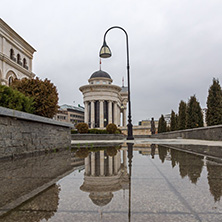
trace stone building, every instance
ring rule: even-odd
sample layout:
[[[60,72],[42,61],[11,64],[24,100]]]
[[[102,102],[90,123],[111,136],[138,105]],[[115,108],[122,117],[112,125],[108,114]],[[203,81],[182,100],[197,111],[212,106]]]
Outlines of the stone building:
[[[30,45],[10,27],[1,19],[0,20],[0,84],[5,85],[10,85],[13,79],[33,78],[35,75],[32,71],[32,65],[33,55],[36,50]]]
[[[85,108],[85,112],[84,121],[88,124],[90,128],[101,128],[106,127],[107,124],[112,123],[116,124],[118,126],[126,126],[127,116],[127,111],[126,113],[127,108],[128,96],[128,88],[123,86],[121,87],[112,84],[113,80],[108,73],[101,70],[94,72],[88,80],[89,84],[80,87],[80,91],[83,93],[83,97]]]
[[[66,122],[70,122],[74,124],[77,124],[81,122],[84,122],[84,107],[78,105],[78,107],[65,104],[63,105],[61,105],[59,109],[57,114],[54,117],[54,119],[59,121]]]

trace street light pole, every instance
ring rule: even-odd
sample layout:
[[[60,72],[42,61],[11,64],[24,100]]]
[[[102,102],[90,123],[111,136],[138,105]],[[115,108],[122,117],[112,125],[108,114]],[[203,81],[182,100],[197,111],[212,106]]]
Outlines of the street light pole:
[[[130,74],[129,57],[129,50],[128,35],[126,31],[121,27],[117,26],[113,26],[106,31],[104,35],[104,40],[103,45],[100,50],[100,57],[103,58],[107,58],[111,57],[111,51],[107,44],[106,43],[106,36],[108,32],[112,29],[116,28],[120,29],[125,33],[126,37],[126,41],[127,59],[127,71],[128,89],[128,126],[127,124],[128,129],[128,133],[127,140],[133,140],[133,127],[131,117],[131,108],[130,91]]]

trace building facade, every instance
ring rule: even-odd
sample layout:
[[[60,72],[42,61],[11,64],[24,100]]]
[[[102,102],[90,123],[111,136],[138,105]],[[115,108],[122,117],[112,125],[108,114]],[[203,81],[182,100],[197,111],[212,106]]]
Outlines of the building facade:
[[[118,126],[126,126],[127,113],[126,112],[127,108],[128,96],[128,88],[124,86],[120,87],[116,85],[112,85],[112,79],[109,74],[101,70],[93,73],[88,81],[90,83],[79,88],[82,93],[83,93],[83,97],[85,109],[84,121],[88,124],[90,128],[103,128],[110,123],[114,123]]]
[[[78,105],[78,107],[65,104],[63,105],[61,105],[59,109],[57,114],[54,117],[54,119],[59,121],[66,122],[70,122],[74,124],[75,125],[81,122],[84,122],[84,107]]]
[[[5,85],[10,85],[10,84],[15,78],[19,79],[28,78],[34,78],[35,74],[32,71],[32,65],[33,55],[36,50],[30,45],[10,27],[1,19],[0,20],[0,84]]]

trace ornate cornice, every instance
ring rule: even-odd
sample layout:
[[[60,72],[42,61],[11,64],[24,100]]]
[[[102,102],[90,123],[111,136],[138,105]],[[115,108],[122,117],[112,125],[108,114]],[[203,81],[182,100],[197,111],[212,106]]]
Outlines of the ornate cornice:
[[[121,91],[121,87],[117,86],[118,85],[100,84],[91,84],[89,85],[85,85],[80,87],[79,90],[82,92],[86,90],[93,91],[93,89],[112,89],[118,91],[116,92],[120,92]]]
[[[0,54],[0,60],[4,61],[6,63],[12,67],[23,73],[23,74],[28,76],[30,78],[34,78],[35,74],[31,72],[30,72],[23,67],[12,60],[6,56],[1,53]]]
[[[32,54],[37,51],[28,43],[19,35],[9,26],[0,18],[0,28],[2,29],[3,33],[2,33],[3,35],[1,36],[5,37],[6,37],[7,40],[11,40],[13,43],[13,40],[17,42],[17,44],[21,45],[23,47],[27,50]],[[1,35],[1,32],[0,34]]]

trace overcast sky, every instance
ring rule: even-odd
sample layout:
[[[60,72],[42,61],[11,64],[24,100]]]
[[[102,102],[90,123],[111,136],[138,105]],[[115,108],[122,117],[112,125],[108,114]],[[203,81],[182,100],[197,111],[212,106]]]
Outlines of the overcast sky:
[[[172,109],[177,113],[180,100],[188,101],[189,97],[195,94],[202,108],[206,107],[206,100],[213,77],[218,78],[221,82],[222,66],[222,0],[80,0],[0,0],[0,17],[38,51],[34,54],[33,67],[33,72],[42,79],[48,78],[56,85],[59,93],[59,104],[83,104],[83,98],[79,87],[88,83],[88,79],[92,73],[99,69],[99,50],[102,44],[105,31],[112,26],[117,25],[122,27],[128,32],[129,38],[131,86],[132,114],[133,123],[137,125],[139,120],[153,118],[158,119],[160,115],[170,113]],[[113,79],[113,84],[122,86],[122,77],[124,77],[126,86],[126,50],[125,35],[121,30],[113,29],[107,35],[106,41],[112,52],[112,58],[102,60],[102,69],[110,74]]]

